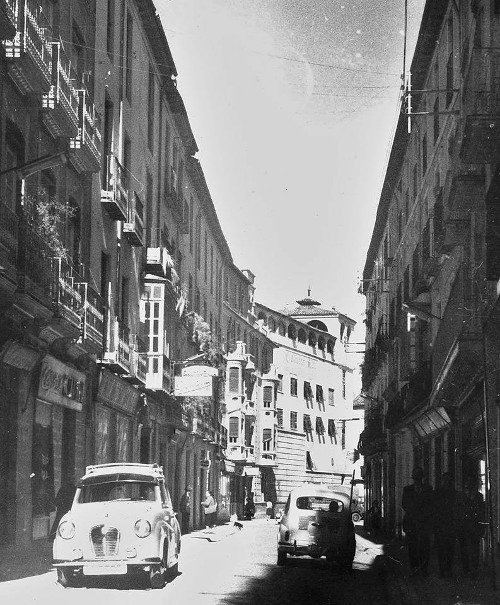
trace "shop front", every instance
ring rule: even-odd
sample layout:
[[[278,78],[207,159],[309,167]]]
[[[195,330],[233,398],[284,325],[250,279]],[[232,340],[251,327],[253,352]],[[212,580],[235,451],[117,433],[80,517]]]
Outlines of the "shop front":
[[[139,461],[140,439],[134,439],[136,418],[140,393],[137,389],[113,373],[103,368],[100,373],[95,409],[95,458],[94,463],[99,464],[115,462]]]

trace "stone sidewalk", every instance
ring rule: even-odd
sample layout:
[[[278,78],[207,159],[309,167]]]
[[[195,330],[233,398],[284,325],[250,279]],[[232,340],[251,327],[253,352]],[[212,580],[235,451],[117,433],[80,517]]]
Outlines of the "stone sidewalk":
[[[493,590],[493,582],[491,568],[481,568],[477,578],[473,580],[461,576],[459,560],[455,559],[455,572],[453,578],[443,579],[439,577],[438,564],[436,551],[432,548],[428,577],[410,577],[407,553],[404,542],[398,538],[382,536],[375,538],[362,527],[356,527],[356,533],[366,539],[374,543],[383,545],[384,557],[384,574],[386,579],[391,605],[498,605],[500,601],[500,564],[497,557],[496,580],[497,590]]]

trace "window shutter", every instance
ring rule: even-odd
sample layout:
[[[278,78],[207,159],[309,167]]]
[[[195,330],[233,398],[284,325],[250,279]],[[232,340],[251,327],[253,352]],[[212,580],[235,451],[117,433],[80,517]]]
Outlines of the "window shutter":
[[[238,438],[239,434],[239,422],[237,417],[230,417],[229,422],[229,437],[232,438]]]
[[[272,440],[272,429],[266,428],[267,429],[263,429],[263,440],[264,442],[268,442]]]
[[[311,419],[309,415],[305,414],[303,420],[303,428],[304,432],[309,433],[307,432],[312,432],[312,426]]]
[[[238,368],[232,367],[234,368],[229,368],[229,391],[232,392],[238,392],[239,390],[239,368]]]
[[[320,435],[324,434],[325,430],[324,424],[322,419],[321,417],[317,417],[316,420],[316,432]]]

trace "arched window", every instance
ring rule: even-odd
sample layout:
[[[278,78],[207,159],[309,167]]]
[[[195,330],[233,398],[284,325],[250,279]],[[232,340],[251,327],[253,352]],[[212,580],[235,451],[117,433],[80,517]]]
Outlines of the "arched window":
[[[334,341],[332,340],[328,340],[327,343],[327,352],[333,356],[334,352]]]
[[[297,336],[297,333],[295,325],[291,324],[288,327],[288,337],[293,340],[296,340]]]
[[[311,332],[310,334],[309,332],[309,337],[308,341],[310,346],[313,347],[315,347],[317,342],[317,338],[315,333]]]
[[[264,324],[268,323],[267,322],[267,319],[265,314],[261,311],[262,312],[259,312],[257,320],[263,320]]]
[[[275,319],[273,317],[269,317],[268,320],[268,327],[271,332],[276,332],[276,328],[277,328]]]
[[[280,322],[278,326],[278,331],[280,335],[285,336],[286,334],[286,327],[284,323]]]
[[[322,351],[324,351],[325,347],[325,341],[323,337],[319,337],[318,342],[318,348]]]
[[[307,336],[305,330],[302,328],[300,328],[298,332],[298,341],[301,343],[305,344],[307,340]]]

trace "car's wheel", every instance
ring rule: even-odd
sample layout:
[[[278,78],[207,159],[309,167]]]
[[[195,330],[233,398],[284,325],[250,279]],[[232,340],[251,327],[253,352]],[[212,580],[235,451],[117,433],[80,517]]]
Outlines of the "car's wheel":
[[[174,565],[167,569],[166,576],[167,582],[171,582],[179,575],[178,568],[178,562],[174,564]]]
[[[166,582],[165,575],[165,569],[162,563],[158,565],[151,565],[149,573],[149,584],[152,589],[160,589],[164,588]]]
[[[286,564],[287,558],[287,553],[283,551],[278,551],[277,558],[277,565],[282,566]]]
[[[359,522],[361,519],[361,515],[357,512],[353,512],[352,515],[352,521],[355,523]]]
[[[74,572],[65,568],[57,568],[57,575],[58,583],[65,587],[75,587],[79,584],[79,579]]]

